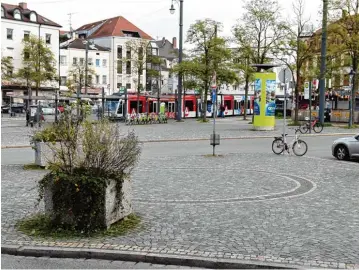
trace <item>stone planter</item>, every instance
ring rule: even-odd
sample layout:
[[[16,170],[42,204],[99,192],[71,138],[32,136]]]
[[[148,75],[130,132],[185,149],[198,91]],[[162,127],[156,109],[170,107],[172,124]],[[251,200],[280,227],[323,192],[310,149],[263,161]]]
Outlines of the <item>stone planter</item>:
[[[117,192],[116,187],[116,181],[112,180],[109,182],[106,188],[103,193],[98,196],[104,196],[104,204],[102,207],[103,211],[96,217],[102,225],[104,227],[109,228],[111,224],[112,224],[124,218],[133,212],[132,203],[132,185],[130,179],[126,178],[122,185],[122,195],[120,203],[117,201],[116,196]],[[45,213],[51,216],[53,212],[53,195],[50,186],[46,186],[44,191],[44,195]],[[67,214],[63,214],[61,218],[64,221],[70,225],[73,221],[71,216]],[[120,207],[116,207],[118,203]]]
[[[54,155],[53,154],[51,149],[43,142],[35,142],[35,164],[42,167],[46,167],[48,163],[49,160],[52,160]]]

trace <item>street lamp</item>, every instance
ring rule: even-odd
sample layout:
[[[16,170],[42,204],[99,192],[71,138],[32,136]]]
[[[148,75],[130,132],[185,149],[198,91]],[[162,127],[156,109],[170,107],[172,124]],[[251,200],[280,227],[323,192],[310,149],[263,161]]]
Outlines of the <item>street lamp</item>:
[[[179,2],[180,13],[179,26],[179,65],[182,61],[183,55],[183,1],[185,0],[172,0],[171,8],[169,9],[171,14],[175,14],[175,10],[174,5],[173,6],[174,1]],[[178,76],[178,95],[177,100],[178,98],[177,115],[177,121],[181,121],[182,117],[182,73],[180,72]]]
[[[354,107],[353,104],[355,101],[355,77],[356,73],[352,68],[349,74],[350,78],[350,80],[352,85],[351,89],[351,93],[349,101],[349,114],[350,112],[349,127],[351,128],[353,125],[353,116],[354,112],[353,107]]]

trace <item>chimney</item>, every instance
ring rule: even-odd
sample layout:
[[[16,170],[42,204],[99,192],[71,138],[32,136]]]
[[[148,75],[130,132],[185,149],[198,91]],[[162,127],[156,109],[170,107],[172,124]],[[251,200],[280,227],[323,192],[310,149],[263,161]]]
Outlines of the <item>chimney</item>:
[[[22,9],[27,9],[27,3],[25,2],[20,2],[19,5]]]
[[[177,47],[177,41],[176,37],[173,37],[172,44],[174,49],[178,48]]]

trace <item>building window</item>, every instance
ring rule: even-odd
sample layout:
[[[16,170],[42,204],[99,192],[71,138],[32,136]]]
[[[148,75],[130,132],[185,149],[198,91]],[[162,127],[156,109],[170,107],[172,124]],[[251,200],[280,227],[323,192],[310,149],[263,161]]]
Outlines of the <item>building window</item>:
[[[96,67],[100,67],[100,59],[96,59]]]
[[[7,39],[12,40],[13,38],[13,29],[9,29],[8,27],[7,32]]]
[[[119,90],[122,86],[122,83],[117,83],[117,87]]]
[[[143,60],[144,52],[143,47],[140,47],[138,50],[138,56],[139,60],[143,61],[141,60]]]
[[[79,65],[83,66],[84,64],[84,58],[80,58],[79,61]]]
[[[98,75],[96,75],[96,84],[100,84],[100,76]]]
[[[126,85],[126,89],[131,89],[131,83],[127,83]]]
[[[117,57],[118,59],[122,59],[122,46],[118,46],[117,49]]]
[[[102,77],[102,84],[107,84],[107,77],[108,76],[104,75]]]
[[[30,21],[36,22],[37,21],[37,17],[35,13],[33,12],[31,12],[30,15]]]
[[[129,59],[131,59],[131,48],[127,48],[126,54],[126,58]]]
[[[88,58],[88,65],[92,65],[93,63],[92,62],[92,58]]]
[[[77,65],[77,58],[75,57],[73,57],[73,65]]]
[[[45,36],[46,40],[46,44],[51,44],[51,34],[46,34],[46,38]]]
[[[132,62],[128,61],[126,63],[126,74],[130,74],[129,75],[131,74],[131,63]]]
[[[24,31],[24,40],[29,40],[30,32],[31,31]]]
[[[24,60],[28,60],[30,57],[30,55],[28,51],[24,51]]]
[[[17,8],[14,12],[14,18],[18,20],[21,20],[21,14],[19,10]]]
[[[60,84],[61,86],[65,86],[67,81],[67,77],[65,76],[61,76]]]
[[[103,67],[107,67],[107,60],[105,59],[102,60],[102,65]]]
[[[60,56],[60,64],[63,66],[67,65],[66,64],[66,56]]]
[[[4,15],[5,11],[4,13],[4,9],[5,8],[1,7],[1,17],[5,17],[5,13]]]
[[[92,75],[88,75],[88,82],[87,80],[88,85],[91,85],[92,83],[92,79],[93,81]]]
[[[122,62],[123,61],[119,60],[117,62],[117,74],[122,74]]]

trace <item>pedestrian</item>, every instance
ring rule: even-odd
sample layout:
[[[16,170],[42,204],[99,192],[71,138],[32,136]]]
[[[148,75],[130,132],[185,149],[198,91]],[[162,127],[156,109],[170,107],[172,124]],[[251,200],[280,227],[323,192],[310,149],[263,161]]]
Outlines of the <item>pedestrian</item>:
[[[220,108],[221,113],[221,117],[224,118],[225,116],[225,108],[223,104],[222,104]]]

